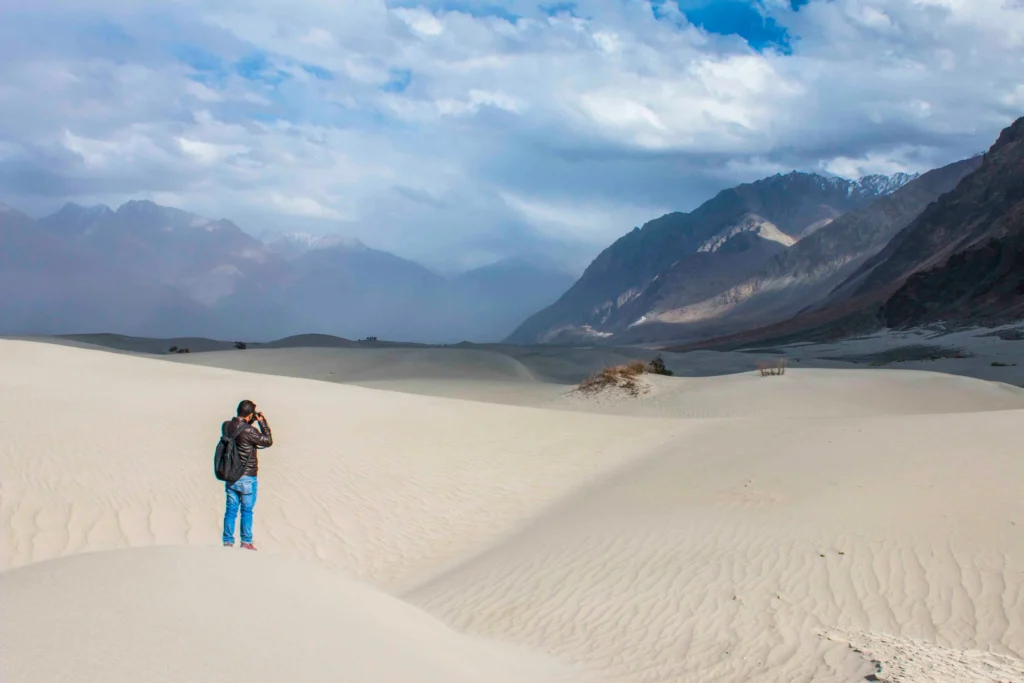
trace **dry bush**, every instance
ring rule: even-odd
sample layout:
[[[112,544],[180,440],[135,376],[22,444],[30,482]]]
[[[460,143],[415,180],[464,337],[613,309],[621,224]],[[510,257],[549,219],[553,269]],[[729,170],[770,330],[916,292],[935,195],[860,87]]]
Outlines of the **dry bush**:
[[[650,374],[673,375],[665,366],[660,357],[648,362],[637,360],[624,364],[606,368],[587,378],[577,387],[577,391],[584,394],[593,394],[607,389],[614,388],[622,389],[632,396],[637,396],[645,392],[646,388],[637,380],[642,374]]]
[[[641,387],[636,379],[644,372],[645,364],[641,361],[635,361],[630,363],[606,368],[587,378],[578,386],[577,391],[586,394],[593,394],[611,388],[618,388],[624,390],[632,396],[640,395]]]
[[[758,363],[757,368],[761,376],[769,376],[784,375],[788,363],[786,358],[780,358],[774,361],[763,361]]]
[[[646,372],[654,374],[669,376],[674,375],[673,371],[667,368],[661,356],[657,356],[647,364]]]

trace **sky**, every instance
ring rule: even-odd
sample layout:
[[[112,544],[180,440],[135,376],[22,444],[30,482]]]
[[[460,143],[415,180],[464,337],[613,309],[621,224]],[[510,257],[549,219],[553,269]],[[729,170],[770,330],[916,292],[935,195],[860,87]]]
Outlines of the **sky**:
[[[69,202],[112,205],[143,197],[215,218],[228,217],[254,235],[266,231],[339,233],[444,270],[464,268],[523,252],[544,252],[579,269],[620,235],[668,211],[693,209],[721,189],[793,169],[842,175],[922,171],[982,152],[1008,123],[1024,114],[1024,0],[581,0],[574,2],[438,0],[0,0],[0,200],[38,216]]]

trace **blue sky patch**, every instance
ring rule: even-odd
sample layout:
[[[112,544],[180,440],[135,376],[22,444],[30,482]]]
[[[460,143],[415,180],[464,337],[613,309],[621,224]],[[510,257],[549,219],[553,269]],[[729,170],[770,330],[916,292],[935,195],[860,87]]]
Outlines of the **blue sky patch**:
[[[208,86],[222,86],[226,83],[228,72],[222,59],[217,55],[191,45],[182,44],[172,46],[171,51],[177,60],[190,67],[195,73],[188,75],[190,79]]]
[[[287,74],[276,68],[268,59],[266,53],[260,52],[255,52],[241,59],[234,63],[234,71],[243,78],[250,81],[256,81],[271,85],[277,85],[288,78]]]
[[[558,2],[550,5],[540,5],[539,8],[545,15],[553,17],[565,13],[575,16],[577,8],[577,2]]]
[[[495,17],[503,19],[514,24],[520,17],[497,3],[483,3],[473,0],[393,0],[387,3],[389,7],[403,7],[408,8],[423,7],[433,12],[458,12],[479,18],[486,17]]]
[[[184,63],[197,71],[206,72],[221,72],[224,70],[223,61],[219,56],[196,47],[188,45],[177,45],[172,47],[172,52],[176,59]]]
[[[381,89],[390,93],[403,93],[409,86],[412,79],[412,72],[409,70],[403,70],[391,69],[388,82],[383,85]]]
[[[81,27],[82,31],[89,32],[98,39],[110,45],[122,47],[133,45],[136,43],[135,39],[126,32],[117,23],[101,19],[88,21]]]
[[[759,0],[677,0],[663,0],[651,4],[656,18],[663,19],[670,15],[663,7],[671,2],[677,6],[691,24],[695,25],[710,33],[721,35],[736,35],[742,38],[753,48],[759,51],[774,48],[786,53],[790,52],[790,37],[786,29],[769,16],[763,14]],[[789,0],[794,4],[805,4],[810,0]]]
[[[320,80],[335,80],[332,72],[319,66],[307,64],[302,64],[301,68],[311,75]]]

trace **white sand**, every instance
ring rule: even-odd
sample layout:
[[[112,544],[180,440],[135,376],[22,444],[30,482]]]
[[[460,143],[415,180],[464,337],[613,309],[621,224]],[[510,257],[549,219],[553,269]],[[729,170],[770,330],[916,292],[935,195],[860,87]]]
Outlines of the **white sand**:
[[[1013,387],[932,373],[885,370],[792,370],[782,377],[657,378],[650,395],[638,401],[606,401],[598,408],[578,398],[550,397],[521,376],[486,379],[527,408],[248,373],[53,345],[7,341],[0,346],[0,649],[6,681],[226,680],[241,669],[249,680],[456,681],[858,681],[871,674],[890,681],[1024,681],[1024,466],[1019,437],[1024,395]],[[212,476],[211,457],[220,421],[242,397],[256,399],[271,419],[277,445],[261,454],[256,556],[218,547],[223,492]],[[210,644],[232,630],[253,632],[254,665],[218,659]],[[225,603],[217,592],[235,576],[244,598]],[[430,368],[418,368],[409,377],[424,394]],[[178,547],[94,554],[90,551],[148,546]]]
[[[43,563],[4,574],[0,587],[5,616],[0,622],[0,648],[6,681],[88,681],[108,683],[191,683],[231,681],[274,681],[388,683],[425,680],[434,683],[547,683],[573,681],[571,669],[511,646],[498,646],[463,636],[401,601],[309,564],[286,561],[277,556],[186,547],[138,549],[92,553]]]

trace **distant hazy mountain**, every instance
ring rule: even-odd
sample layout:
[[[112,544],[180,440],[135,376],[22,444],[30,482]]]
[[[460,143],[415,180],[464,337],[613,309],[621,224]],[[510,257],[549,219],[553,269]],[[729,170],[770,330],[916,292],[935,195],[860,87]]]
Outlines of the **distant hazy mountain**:
[[[265,234],[262,238],[267,247],[272,251],[288,259],[296,258],[312,250],[334,247],[346,247],[354,249],[367,247],[357,239],[335,235],[318,235],[304,232],[284,233],[271,232]]]
[[[264,245],[228,220],[212,220],[178,209],[160,206],[150,201],[129,201],[114,211],[104,206],[89,207],[67,204],[60,211],[39,221],[39,226],[54,235],[90,250],[97,257],[178,288],[197,301],[210,306],[237,291],[260,292],[278,286],[286,276],[283,259],[274,254]]]
[[[398,341],[450,342],[462,341],[492,342],[502,339],[528,313],[556,299],[573,281],[570,275],[519,259],[511,259],[472,270],[450,279],[443,278],[417,263],[349,241],[346,245],[313,248],[294,258],[295,279],[275,298],[289,311],[307,321],[309,330],[353,338],[371,336]]]
[[[411,341],[442,336],[448,322],[446,281],[421,265],[386,252],[359,245],[324,247],[307,251],[293,260],[293,279],[276,297],[289,310],[306,320],[310,326],[305,332],[318,332],[352,338],[372,336],[390,340]]]
[[[115,209],[67,204],[59,212],[36,221],[7,206],[0,213],[0,285],[0,334],[108,332],[144,336],[198,335],[255,341],[319,332],[346,337],[435,342],[498,341],[531,311],[555,300],[571,283],[571,278],[545,265],[511,259],[447,280],[418,264],[345,237],[276,233],[264,244],[228,220],[215,220],[145,201],[131,201]]]
[[[157,335],[184,334],[216,334],[222,332],[210,311],[178,290],[79,245],[63,236],[50,233],[27,216],[0,204],[0,333],[13,334],[80,332],[115,330],[124,334]]]
[[[517,343],[531,343],[607,337],[644,322],[645,317],[667,307],[678,307],[715,294],[714,287],[728,288],[754,272],[761,263],[852,210],[862,208],[914,179],[905,174],[890,177],[872,176],[856,181],[794,172],[727,189],[692,212],[668,214],[628,233],[600,254],[569,291],[553,305],[528,318],[508,339]],[[700,269],[701,277],[687,275],[690,266]],[[742,232],[757,236],[735,241]]]
[[[459,336],[468,341],[498,341],[508,336],[522,320],[532,313],[551,304],[573,284],[575,277],[546,259],[513,257],[465,272],[453,278],[449,285],[459,318],[473,321],[473,329],[463,325],[456,325],[456,329],[464,330]]]

